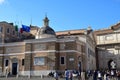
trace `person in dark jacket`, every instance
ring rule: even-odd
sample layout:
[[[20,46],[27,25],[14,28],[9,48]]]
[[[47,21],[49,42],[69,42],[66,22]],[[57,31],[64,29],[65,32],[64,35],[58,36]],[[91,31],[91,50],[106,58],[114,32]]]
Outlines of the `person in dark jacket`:
[[[97,71],[95,70],[93,74],[93,80],[97,80]]]

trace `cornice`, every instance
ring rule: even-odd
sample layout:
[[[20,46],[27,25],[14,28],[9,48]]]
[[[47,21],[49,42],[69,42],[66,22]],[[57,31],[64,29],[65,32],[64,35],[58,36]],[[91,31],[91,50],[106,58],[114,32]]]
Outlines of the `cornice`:
[[[42,51],[29,51],[21,53],[14,53],[4,54],[0,54],[0,56],[15,56],[19,55],[32,54],[30,53],[34,54],[47,53],[53,52],[56,53],[74,53],[72,54],[77,53],[82,54],[82,52],[75,50],[63,50],[59,51],[53,50],[46,50]]]

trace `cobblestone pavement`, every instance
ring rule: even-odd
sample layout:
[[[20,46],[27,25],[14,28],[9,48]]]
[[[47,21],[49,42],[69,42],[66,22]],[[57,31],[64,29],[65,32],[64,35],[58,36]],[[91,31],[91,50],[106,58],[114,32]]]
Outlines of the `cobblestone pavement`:
[[[43,78],[39,77],[30,77],[32,78],[24,77],[17,77],[19,78],[13,77],[4,78],[6,77],[0,77],[0,80],[56,80],[54,78],[50,77]],[[59,80],[65,80],[65,78],[59,78]],[[79,80],[76,78],[72,79],[75,80]]]
[[[32,78],[24,77],[17,77],[19,78],[13,77],[7,77],[9,78],[4,77],[0,77],[0,80],[56,80],[54,78],[50,77],[40,78],[42,77],[30,77]],[[120,80],[120,79],[116,78],[113,78],[111,79],[108,80]],[[91,76],[89,79],[85,79],[88,80],[93,80],[93,78]],[[65,80],[65,78],[59,78],[59,80]],[[73,80],[78,80],[78,78],[73,78]],[[102,80],[104,80],[103,78]]]
[[[120,78],[116,77],[107,79],[108,80],[120,80]],[[90,78],[85,80],[94,80],[92,76],[90,77],[88,77]],[[104,80],[103,76],[102,79],[103,80]],[[97,80],[99,80],[98,78]]]

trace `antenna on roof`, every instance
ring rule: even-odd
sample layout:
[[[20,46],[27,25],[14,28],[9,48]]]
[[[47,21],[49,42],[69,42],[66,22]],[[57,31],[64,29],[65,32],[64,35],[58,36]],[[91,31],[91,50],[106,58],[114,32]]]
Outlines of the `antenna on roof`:
[[[32,18],[31,16],[30,27],[32,24]]]
[[[15,26],[16,24],[17,26],[19,22],[18,21],[18,15],[16,14]]]

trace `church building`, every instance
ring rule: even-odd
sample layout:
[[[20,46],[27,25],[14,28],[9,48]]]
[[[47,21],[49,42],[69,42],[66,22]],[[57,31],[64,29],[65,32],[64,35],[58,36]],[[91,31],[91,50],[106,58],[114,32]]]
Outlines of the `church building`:
[[[0,54],[0,70],[5,76],[6,72],[8,72],[12,75],[21,75],[25,76],[27,75],[34,76],[47,75],[51,72],[58,71],[58,72],[62,72],[66,69],[71,70],[82,70],[80,71],[95,70],[96,68],[96,60],[95,49],[96,45],[93,31],[89,26],[87,29],[71,30],[62,31],[56,32],[49,26],[49,21],[48,17],[45,17],[43,21],[45,23],[44,24],[41,28],[37,27],[31,27],[31,32],[28,34],[32,34],[31,33],[36,37],[31,39],[20,40],[18,36],[17,40],[18,38],[18,42],[16,41],[8,42],[4,42],[4,37],[5,39],[8,35],[6,27],[10,28],[10,30],[14,30],[14,29],[11,24],[7,23],[0,23],[0,28],[2,28],[1,33]],[[11,28],[8,26],[9,24],[11,27]],[[3,30],[4,27],[4,32]]]

